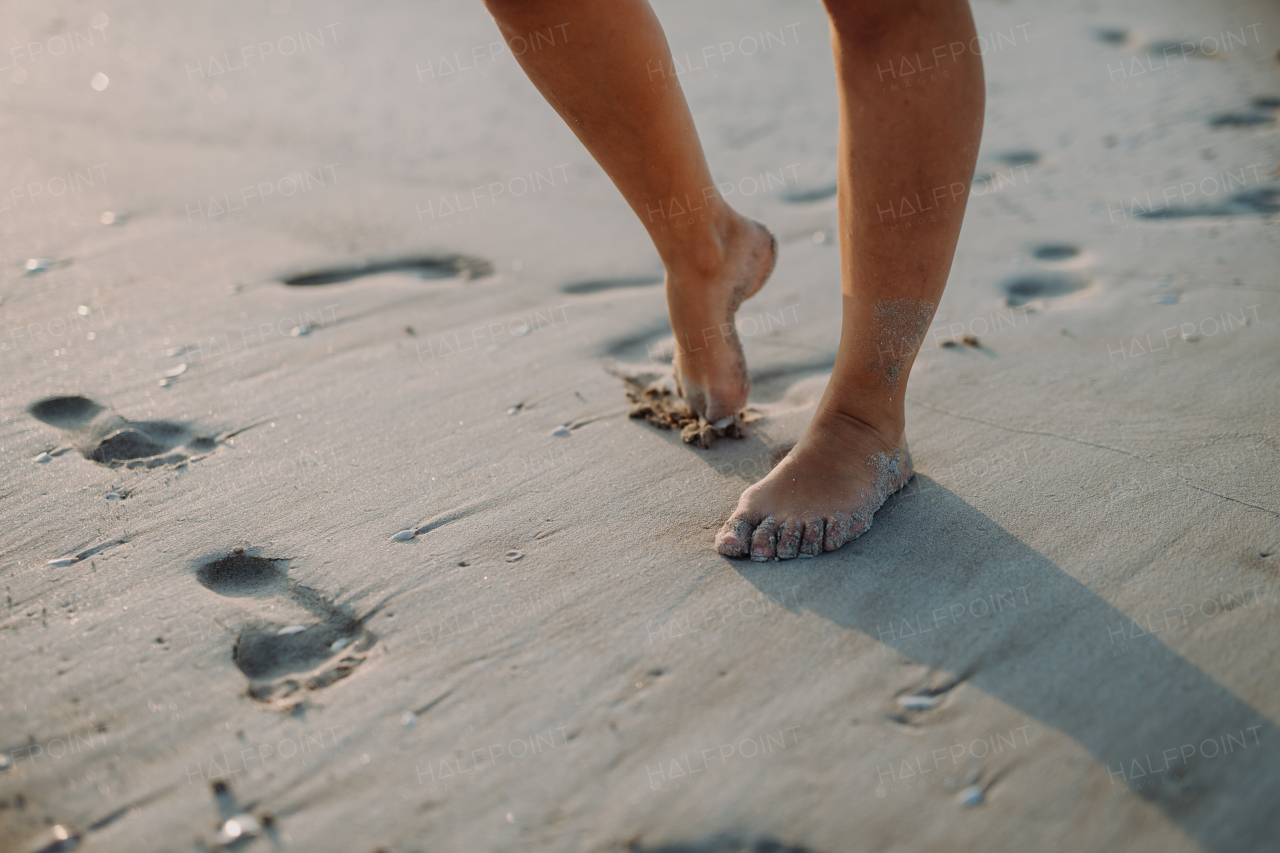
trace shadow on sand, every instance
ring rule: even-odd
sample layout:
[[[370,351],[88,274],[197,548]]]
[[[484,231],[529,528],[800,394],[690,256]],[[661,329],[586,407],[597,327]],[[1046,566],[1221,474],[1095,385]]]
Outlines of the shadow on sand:
[[[1116,655],[1117,633],[1131,619],[934,480],[921,476],[881,509],[869,534],[840,550],[815,559],[761,564],[735,561],[731,564],[762,592],[779,601],[789,589],[804,608],[845,628],[862,632],[920,664],[953,673],[992,696],[1076,740],[1110,772],[1111,786],[1126,785],[1207,849],[1223,853],[1266,849],[1275,842],[1277,796],[1280,792],[1280,737],[1273,722],[1156,638],[1141,637],[1141,650]],[[985,618],[953,617],[955,603],[990,602],[1013,591],[1017,603]],[[922,628],[947,631],[946,642],[921,643]]]

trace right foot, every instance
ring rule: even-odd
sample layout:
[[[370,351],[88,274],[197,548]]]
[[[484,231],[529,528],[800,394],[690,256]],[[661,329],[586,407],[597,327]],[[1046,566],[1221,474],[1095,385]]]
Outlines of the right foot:
[[[718,269],[672,273],[669,269],[666,280],[666,291],[675,344],[673,367],[678,391],[694,414],[711,423],[734,417],[746,403],[750,387],[744,356],[736,331],[734,316],[741,303],[761,289],[776,265],[777,244],[773,236],[762,224],[733,213],[727,229],[723,259]]]
[[[798,443],[764,479],[745,490],[732,517],[725,524],[716,539],[717,550],[726,557],[747,557],[759,561],[817,555],[824,551],[833,551],[870,529],[873,515],[887,499],[911,478],[913,471],[900,420],[885,418],[876,427],[858,418],[822,406]]]

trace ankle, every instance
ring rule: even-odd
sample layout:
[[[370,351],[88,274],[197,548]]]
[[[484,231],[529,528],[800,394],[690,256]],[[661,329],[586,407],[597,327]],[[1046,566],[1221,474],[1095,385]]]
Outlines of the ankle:
[[[895,448],[899,443],[905,430],[905,412],[903,408],[892,403],[883,404],[867,403],[851,404],[842,403],[820,406],[812,421],[821,429],[825,427],[840,430],[872,435],[887,449]]]
[[[674,226],[671,236],[658,248],[670,281],[683,282],[704,282],[718,279],[729,262],[742,229],[743,218],[721,202],[720,210],[708,212],[705,218],[690,224]]]

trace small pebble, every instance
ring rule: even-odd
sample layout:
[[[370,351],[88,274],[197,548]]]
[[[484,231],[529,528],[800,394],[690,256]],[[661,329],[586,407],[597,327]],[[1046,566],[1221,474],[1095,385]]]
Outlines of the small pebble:
[[[961,338],[961,343],[967,346],[978,348],[981,346],[978,337],[971,335],[966,335]]]
[[[932,696],[918,695],[912,695],[908,696],[900,696],[897,700],[899,705],[906,709],[913,710],[923,710],[931,708],[936,704],[936,700]]]
[[[166,371],[164,375],[167,377],[172,378],[178,377],[187,371],[188,366],[185,362]]]
[[[519,414],[519,407],[512,406],[507,411],[507,415],[512,416]]]
[[[0,771],[5,771],[9,769],[11,765],[10,760],[6,754],[0,753]]]
[[[81,316],[88,316],[90,312],[89,306],[84,305],[78,305],[76,311]]]
[[[1151,298],[1153,302],[1159,304],[1174,304],[1178,303],[1180,299],[1179,294],[1175,293],[1160,293]]]
[[[218,841],[222,844],[228,844],[240,838],[253,836],[261,831],[261,826],[257,819],[248,813],[241,813],[225,821],[218,835]]]
[[[110,500],[121,500],[122,496],[118,492],[114,491],[110,491],[105,495],[105,499]]]
[[[95,90],[100,92],[105,90],[109,84],[109,79],[107,75],[101,72],[97,72],[90,80],[90,86]]]
[[[166,378],[161,378],[158,383],[162,387],[167,387],[174,384],[172,379]]]
[[[339,651],[343,648],[350,642],[349,638],[341,638],[334,641],[330,646],[330,651],[335,653]]]
[[[523,558],[524,554],[518,550],[511,550],[506,553],[504,557],[505,561],[510,562],[516,562]]]
[[[956,802],[965,807],[974,807],[981,804],[984,800],[984,792],[981,786],[977,785],[972,785],[961,790],[956,796]]]
[[[711,425],[717,429],[724,429],[733,423],[733,417],[729,416],[721,419]]]
[[[45,463],[50,462],[52,458],[48,452],[41,452],[34,458],[34,462],[39,463]]]
[[[291,332],[291,336],[296,337],[305,336],[310,334],[311,328],[309,325],[304,323],[294,328]]]
[[[551,435],[558,437],[567,437],[571,436],[571,430],[566,426],[559,426],[552,430]]]
[[[307,629],[305,625],[293,625],[285,627],[279,629],[277,633],[278,636],[284,636],[299,633]]]
[[[26,261],[25,266],[25,274],[37,274],[50,268],[53,262],[49,259],[37,258],[33,258]]]
[[[412,728],[416,725],[417,717],[412,711],[406,711],[401,714],[400,721],[401,725],[406,728]]]
[[[55,567],[63,567],[71,565],[78,562],[78,558],[73,556],[69,557],[62,557],[53,559],[48,561],[47,565]]]
[[[119,217],[114,211],[106,211],[101,214],[100,219],[101,224],[106,225],[111,225],[115,224],[119,221]]]
[[[184,354],[186,350],[186,345],[171,348],[165,351],[165,355],[168,357],[175,357]]]
[[[412,529],[406,529],[398,532],[392,536],[393,541],[407,541],[412,539],[416,536],[416,531]]]
[[[826,240],[826,235],[824,231],[818,231],[813,233],[812,239],[815,244],[823,244]]]

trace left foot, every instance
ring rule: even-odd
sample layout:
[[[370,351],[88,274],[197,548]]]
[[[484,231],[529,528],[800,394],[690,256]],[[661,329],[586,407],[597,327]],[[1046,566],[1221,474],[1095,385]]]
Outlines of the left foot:
[[[773,235],[761,224],[731,212],[725,238],[723,259],[717,269],[678,273],[668,270],[666,285],[669,312],[675,344],[673,367],[678,392],[694,414],[713,424],[734,417],[746,403],[750,387],[743,351],[736,332],[735,314],[741,303],[761,290],[776,264],[777,245]]]
[[[912,477],[913,471],[901,421],[889,419],[877,425],[834,409],[820,409],[796,446],[764,479],[748,488],[741,496],[737,509],[716,537],[717,551],[727,557],[747,557],[759,561],[817,555],[823,551],[833,551],[869,530],[874,512]]]

